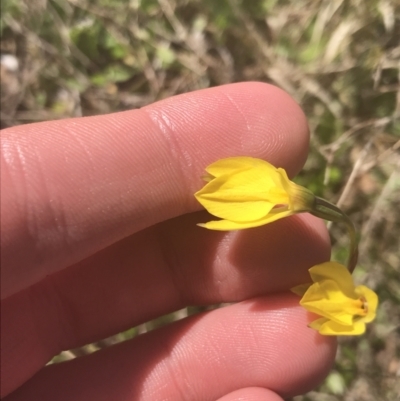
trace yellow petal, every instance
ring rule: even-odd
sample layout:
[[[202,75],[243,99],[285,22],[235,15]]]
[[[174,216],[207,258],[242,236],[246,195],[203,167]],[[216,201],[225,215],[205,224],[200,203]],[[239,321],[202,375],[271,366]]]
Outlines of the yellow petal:
[[[261,226],[291,215],[293,214],[290,210],[285,210],[278,213],[273,213],[269,214],[263,218],[258,220],[242,222],[237,222],[229,220],[222,220],[212,221],[205,223],[201,223],[197,225],[208,229],[224,231],[237,230]]]
[[[290,185],[290,183],[292,183],[288,177],[286,172],[284,169],[280,168],[277,169],[277,170],[276,183],[277,186],[282,186],[288,194],[289,193],[290,193],[292,189]]]
[[[236,221],[246,221],[259,219],[267,214],[275,205],[288,203],[288,196],[282,188],[276,187],[274,181],[270,176],[261,174],[258,170],[247,169],[238,171],[220,176],[212,180],[208,183],[199,191],[195,195],[199,202],[212,214],[218,217]]]
[[[305,284],[302,284],[294,287],[290,289],[290,291],[297,295],[301,296],[301,297],[305,294],[308,289],[312,284],[313,283],[309,283]]]
[[[335,336],[344,335],[362,335],[365,331],[365,324],[361,322],[356,322],[350,325],[343,325],[333,321],[328,321],[322,324],[318,330],[320,334],[325,335],[337,335]]]
[[[213,175],[207,174],[203,176],[202,175],[202,179],[207,182],[213,181],[212,180],[216,177],[211,176]]]
[[[363,314],[363,310],[361,308],[362,303],[357,299],[348,298],[341,290],[335,282],[331,280],[323,280],[323,281],[311,285],[299,303],[308,310],[317,314],[335,321],[341,324],[350,325],[352,324],[354,315]]]
[[[339,263],[330,261],[315,266],[309,269],[310,276],[314,282],[318,282],[323,280],[328,279],[332,280],[336,282],[341,291],[349,297],[353,298],[357,298],[354,285],[352,276],[347,268]]]
[[[202,203],[209,213],[217,217],[240,223],[256,221],[265,216],[271,211],[274,206],[273,204],[267,202],[261,201],[233,202],[228,203],[224,202],[220,202],[202,201]]]
[[[285,170],[281,168],[277,169],[279,179],[276,183],[277,186],[282,187],[289,196],[289,206],[293,211],[297,212],[312,211],[315,199],[315,195],[311,191],[306,188],[295,183],[289,179]]]
[[[269,175],[273,171],[277,169],[267,162],[263,161],[263,160],[250,157],[231,157],[219,160],[218,160],[207,167],[206,170],[209,174],[215,177],[218,177],[222,175],[230,174],[238,170],[251,169],[255,168],[264,170],[263,173]]]
[[[323,317],[318,319],[317,319],[312,322],[308,324],[308,327],[313,328],[311,329],[317,330],[319,331],[322,325],[330,320],[328,319]]]
[[[344,335],[362,335],[365,331],[365,324],[361,322],[356,322],[350,325],[343,325],[336,322],[331,321],[326,318],[318,318],[307,326],[313,329],[319,331],[320,334],[325,335],[331,335],[335,336]]]

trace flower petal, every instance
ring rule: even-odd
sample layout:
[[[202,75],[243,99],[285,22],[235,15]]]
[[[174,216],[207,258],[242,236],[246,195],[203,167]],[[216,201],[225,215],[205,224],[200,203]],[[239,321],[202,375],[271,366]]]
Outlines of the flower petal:
[[[315,282],[321,281],[325,279],[329,279],[335,281],[342,292],[351,298],[358,298],[354,290],[354,286],[353,279],[348,269],[344,266],[336,262],[330,261],[315,266],[309,269],[309,272],[312,279]]]
[[[230,174],[236,171],[241,170],[253,168],[258,169],[264,169],[263,173],[268,175],[275,171],[276,173],[276,168],[267,162],[263,160],[255,158],[249,157],[231,157],[229,158],[221,159],[209,165],[205,170],[211,175],[215,177],[218,177],[222,175]]]
[[[201,202],[210,214],[220,218],[240,223],[241,222],[249,222],[256,221],[265,216],[271,211],[274,206],[273,204],[262,201],[233,202],[228,203],[226,202],[216,202],[205,200]]]
[[[333,280],[324,280],[322,281],[311,285],[299,303],[308,310],[317,314],[335,321],[341,324],[350,325],[352,324],[354,315],[362,314],[361,302],[347,297]]]
[[[311,329],[317,330],[319,331],[322,325],[329,321],[330,320],[324,317],[320,317],[322,318],[317,319],[312,322],[308,324],[308,327],[313,328]]]
[[[237,222],[230,220],[222,220],[212,221],[205,223],[201,223],[197,225],[208,229],[224,231],[237,230],[261,226],[291,215],[293,213],[287,209],[283,211],[269,214],[263,218],[258,220],[242,222]]]
[[[313,283],[305,283],[307,284],[302,284],[294,287],[290,289],[290,291],[297,295],[301,296],[301,297],[305,294],[308,289],[312,284]]]
[[[261,200],[270,201],[274,203],[287,203],[288,199],[288,195],[283,188],[277,186],[271,176],[262,174],[256,170],[247,169],[233,172],[229,174],[225,174],[213,179],[208,183],[199,191],[194,195],[207,199],[230,201],[234,201]],[[281,196],[277,202],[273,199],[277,196]]]
[[[362,335],[365,331],[365,324],[362,322],[355,322],[350,325],[343,325],[336,322],[330,320],[320,326],[319,330],[318,330],[320,334],[327,335]]]
[[[274,206],[288,203],[288,196],[281,188],[277,188],[271,177],[265,175],[261,175],[258,170],[241,170],[231,174],[226,174],[214,179],[208,183],[199,191],[195,195],[199,202],[212,214],[221,218],[236,221],[246,221],[257,220],[267,215]]]

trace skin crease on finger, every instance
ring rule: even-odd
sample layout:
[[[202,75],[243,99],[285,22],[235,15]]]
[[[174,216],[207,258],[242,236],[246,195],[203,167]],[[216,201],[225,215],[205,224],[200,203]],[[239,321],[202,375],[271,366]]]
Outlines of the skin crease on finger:
[[[48,122],[10,128],[2,131],[1,183],[8,190],[1,193],[2,263],[1,298],[6,297],[54,272],[64,268],[135,232],[159,222],[200,208],[192,194],[201,187],[201,177],[205,166],[220,158],[238,155],[260,157],[287,169],[291,176],[300,169],[307,155],[308,143],[308,127],[303,113],[297,104],[283,91],[270,85],[259,83],[239,83],[185,94],[156,103],[143,109],[103,116]]]
[[[312,317],[297,304],[298,297],[283,293],[249,300],[179,321],[121,344],[69,362],[46,367],[17,391],[5,399],[5,401],[25,401],[33,399],[67,401],[101,401],[116,400],[121,401],[188,400],[215,400],[236,390],[251,387],[267,388],[286,398],[306,391],[317,385],[328,372],[335,353],[335,338],[321,336],[306,326]]]
[[[277,246],[271,242],[274,236],[264,238],[277,253],[269,258],[272,267],[278,257],[283,256],[281,285],[268,287],[269,283],[279,282],[279,274],[270,282],[272,269],[264,276],[259,268],[265,260],[236,251],[235,260],[251,261],[255,269],[239,274],[228,268],[218,276],[206,271],[212,279],[204,282],[197,294],[186,295],[186,299],[170,290],[170,279],[164,282],[166,263],[156,263],[158,256],[173,259],[173,254],[159,248],[160,243],[153,242],[160,255],[149,249],[149,237],[165,238],[179,230],[177,241],[183,243],[187,232],[179,225],[168,229],[169,221],[158,228],[130,235],[154,223],[199,208],[193,199],[193,192],[201,186],[200,178],[205,165],[219,158],[240,154],[264,158],[295,173],[304,161],[308,140],[305,118],[298,106],[282,91],[268,85],[252,83],[233,85],[180,96],[149,106],[143,113],[129,112],[100,117],[41,124],[14,128],[2,135],[2,186],[11,190],[2,192],[2,297],[15,293],[2,303],[2,344],[2,378],[12,378],[1,390],[8,392],[28,378],[61,349],[103,337],[182,306],[188,301],[216,302],[242,299],[299,283],[310,264],[325,260],[328,247],[322,230],[318,229],[318,234],[302,236],[300,228],[299,258],[295,252],[292,260],[300,267],[298,275],[285,274],[287,267],[291,265],[287,252],[279,256]],[[212,233],[195,227],[203,238],[219,238],[226,247],[231,234]],[[143,269],[144,275],[138,270],[129,282],[125,275],[132,263]],[[251,236],[239,234],[248,250],[256,243]],[[60,270],[60,272],[19,293],[15,291]],[[222,281],[232,293],[221,292],[221,285],[210,291],[210,284]],[[93,284],[89,277],[98,276],[100,271],[104,272],[103,280]],[[186,283],[188,292],[197,288],[193,280]],[[304,259],[304,243],[311,252]],[[65,267],[83,258],[87,259],[61,271]],[[144,258],[144,248],[153,259]],[[37,232],[48,233],[43,237],[37,238]],[[311,242],[319,241],[322,251]],[[132,124],[136,127],[140,134],[133,133]],[[157,166],[149,164],[151,160],[158,160]],[[69,228],[79,229],[71,236]],[[193,244],[201,247],[206,244],[202,241]],[[191,266],[189,259],[181,267]],[[62,294],[61,309],[57,298]],[[104,307],[97,305],[102,298]],[[3,336],[4,326],[9,331]]]

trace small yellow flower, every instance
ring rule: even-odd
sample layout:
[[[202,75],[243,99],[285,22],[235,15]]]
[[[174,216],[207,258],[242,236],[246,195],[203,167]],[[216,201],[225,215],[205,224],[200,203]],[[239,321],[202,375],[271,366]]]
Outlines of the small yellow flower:
[[[345,266],[335,262],[328,262],[314,266],[309,270],[313,283],[300,285],[291,290],[302,297],[300,303],[305,309],[323,317],[312,322],[309,326],[324,335],[359,335],[365,333],[365,324],[375,319],[378,302],[378,298],[375,292],[363,285],[355,286],[351,275]]]
[[[281,168],[276,168],[264,160],[248,157],[232,157],[217,161],[206,168],[207,174],[204,178],[208,183],[199,191],[195,195],[198,201],[213,215],[223,220],[212,221],[199,225],[208,229],[221,230],[236,230],[260,226],[291,215],[312,210],[314,205],[315,197],[309,190],[290,181],[285,171]]]

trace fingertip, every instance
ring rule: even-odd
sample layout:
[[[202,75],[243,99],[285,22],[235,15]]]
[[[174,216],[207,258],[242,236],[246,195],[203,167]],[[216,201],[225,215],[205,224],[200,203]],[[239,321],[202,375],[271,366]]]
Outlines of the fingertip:
[[[236,318],[241,321],[243,328],[235,342],[246,341],[249,355],[253,355],[254,364],[250,368],[254,377],[259,377],[258,385],[272,390],[284,398],[291,397],[311,391],[323,381],[331,369],[335,358],[337,344],[336,337],[322,335],[307,326],[315,317],[298,305],[299,297],[288,293],[282,293],[266,297],[262,297],[243,302],[242,305],[247,306],[247,311],[243,308],[243,315]],[[258,350],[260,355],[264,355],[264,359],[257,359],[254,350]],[[268,371],[267,378],[259,374],[263,369]]]
[[[268,155],[267,160],[276,166],[285,168],[289,176],[293,176],[301,170],[307,158],[309,147],[309,128],[305,114],[299,105],[287,92],[276,86],[261,82],[250,82],[246,83],[239,83],[226,88],[227,94],[246,114],[258,116],[258,121],[254,123],[245,139],[244,144],[247,148],[245,154],[253,155],[256,150],[258,157],[263,158]]]
[[[185,144],[190,153],[198,156],[197,164],[205,166],[218,159],[231,156],[251,156],[266,159],[274,165],[285,168],[291,176],[297,173],[303,165],[307,157],[309,142],[309,135],[308,124],[304,113],[292,97],[280,88],[266,83],[258,82],[244,82],[221,86],[181,95],[164,100],[144,108],[154,122],[165,132],[172,130],[176,133],[182,131],[189,143]],[[191,137],[198,137],[194,144],[197,148],[190,152],[190,145]],[[185,138],[181,135],[178,141],[185,143]],[[208,127],[203,124],[206,119]],[[180,130],[184,125],[186,129]]]
[[[264,388],[256,387],[252,387],[250,388],[246,388],[237,390],[231,393],[225,395],[216,401],[284,401],[279,395],[272,391]]]
[[[315,330],[309,327],[310,323],[317,318],[316,316],[303,309],[299,304],[300,297],[291,294],[292,299],[296,306],[292,309],[293,315],[290,329],[292,337],[297,343],[297,350],[293,350],[290,354],[290,346],[284,349],[289,352],[282,358],[289,361],[293,355],[292,365],[293,371],[292,381],[290,385],[282,386],[278,389],[273,389],[284,398],[297,395],[303,394],[314,389],[321,384],[329,373],[335,360],[337,348],[337,338],[334,336],[325,336],[320,334]],[[281,346],[286,347],[283,343]]]
[[[298,297],[285,293],[250,300],[182,320],[115,346],[69,362],[48,366],[13,394],[10,399],[21,400],[35,399],[48,400],[74,400],[84,393],[86,399],[101,399],[106,393],[109,399],[130,400],[138,397],[143,400],[166,399],[182,400],[187,399],[217,399],[225,394],[221,401],[241,400],[246,399],[253,400],[281,401],[281,397],[288,397],[307,392],[316,386],[328,373],[335,356],[335,338],[322,336],[306,326],[311,317],[298,304]]]

